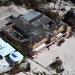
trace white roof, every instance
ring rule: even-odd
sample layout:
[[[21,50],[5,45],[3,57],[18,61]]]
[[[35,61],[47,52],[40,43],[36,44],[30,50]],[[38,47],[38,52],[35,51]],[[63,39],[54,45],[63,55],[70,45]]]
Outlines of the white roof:
[[[44,43],[42,44],[38,47],[34,49],[34,51],[38,51],[46,46],[46,44]]]
[[[56,37],[61,37],[62,35],[62,33],[60,33],[56,35],[58,36]]]
[[[0,13],[0,20],[2,20],[10,16],[12,14],[6,11],[2,12],[4,13]]]
[[[16,50],[10,45],[4,41],[0,38],[0,47],[1,45],[0,54],[3,58],[4,57],[14,51]]]
[[[0,50],[0,54],[3,58],[4,57],[14,51],[16,50],[12,47],[12,46],[7,43],[5,47]]]
[[[20,52],[16,51],[17,52],[13,52],[8,56],[15,62],[17,62],[22,61],[23,57],[23,56]]]
[[[0,20],[0,29],[1,29],[6,26],[6,24],[9,22],[7,20],[3,19],[4,20]]]
[[[3,67],[9,67],[9,63],[6,61],[2,62],[0,62],[0,66]]]
[[[1,49],[6,46],[6,42],[0,38],[0,49]]]

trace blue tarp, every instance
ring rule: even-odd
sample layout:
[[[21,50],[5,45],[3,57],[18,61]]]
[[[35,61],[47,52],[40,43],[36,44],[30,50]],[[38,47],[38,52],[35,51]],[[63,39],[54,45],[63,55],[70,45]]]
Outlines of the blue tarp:
[[[29,21],[39,16],[41,14],[38,12],[34,11],[30,11],[30,12],[22,16],[25,20]]]

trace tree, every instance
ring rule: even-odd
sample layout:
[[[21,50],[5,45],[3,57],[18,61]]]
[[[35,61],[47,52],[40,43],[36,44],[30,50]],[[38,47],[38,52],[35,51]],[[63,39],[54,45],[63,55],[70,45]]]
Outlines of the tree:
[[[53,2],[53,0],[45,0],[48,2]]]
[[[56,57],[56,60],[48,66],[57,72],[55,73],[60,73],[60,74],[64,71],[63,64],[62,60],[60,59],[58,58],[60,57]]]
[[[6,6],[10,4],[12,1],[13,0],[0,0],[0,4],[2,7],[2,5]]]
[[[49,16],[51,19],[56,20],[59,18],[59,14],[57,13],[51,12],[50,8],[49,11],[45,12],[47,16]]]
[[[64,17],[66,17],[62,20],[73,28],[71,29],[75,29],[75,13],[73,13],[73,10],[75,9],[71,9],[71,10],[67,12],[67,15],[66,13]]]
[[[64,17],[63,21],[66,22],[69,20],[67,19],[73,18],[73,9],[69,10],[64,16]]]
[[[30,63],[28,61],[27,65],[25,64],[24,66],[25,60],[24,62],[19,64],[17,63],[13,66],[9,73],[11,74],[9,75],[14,75],[20,72],[26,72],[30,71],[31,67],[30,69]],[[23,65],[23,66],[20,65],[24,64]]]
[[[0,6],[6,6],[11,4],[12,0],[0,0]]]
[[[22,5],[23,4],[21,0],[11,0],[17,5]]]
[[[67,24],[71,26],[73,30],[75,27],[75,19],[74,18],[70,18],[69,20],[68,18]]]

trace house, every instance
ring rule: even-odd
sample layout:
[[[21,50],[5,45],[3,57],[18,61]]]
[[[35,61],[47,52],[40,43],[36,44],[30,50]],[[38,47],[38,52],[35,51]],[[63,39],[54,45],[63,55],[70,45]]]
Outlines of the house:
[[[10,41],[11,40],[17,43],[18,42],[22,43],[24,40],[28,38],[28,35],[21,29],[16,25],[9,25],[11,26],[6,26],[8,27],[3,28],[3,33],[7,36],[5,37],[10,37]]]
[[[15,51],[15,49],[1,38],[0,39],[0,73],[8,71],[12,68],[11,67],[13,64],[10,60],[8,56],[9,56],[9,54]],[[11,62],[8,62],[9,61]]]
[[[0,56],[3,58],[8,57],[6,56],[10,57],[10,59],[14,62],[18,62],[22,61],[23,57],[23,56],[20,52],[16,51],[15,50],[13,47],[2,39],[0,37]]]
[[[0,56],[3,58],[11,53],[15,51],[15,49],[10,45],[0,38]]]
[[[6,72],[10,70],[11,70],[11,69],[15,63],[20,63],[23,59],[23,55],[17,51],[15,51],[15,50],[11,45],[6,42],[1,38],[0,39],[0,73]]]
[[[30,24],[34,26],[36,25],[36,26],[42,23],[45,24],[49,23],[51,21],[49,20],[54,21],[52,20],[46,16],[43,14],[39,12],[32,10],[34,11],[31,11],[28,13],[20,17],[20,19],[24,22],[28,24]]]
[[[13,47],[2,39],[0,37],[0,57],[2,57],[2,59],[8,59],[10,57],[9,61],[10,60],[11,60],[15,63],[16,62],[21,62],[23,58],[23,56],[20,52],[16,51],[15,50]],[[1,61],[1,60],[0,59],[0,61]]]
[[[19,62],[20,64],[21,60],[22,62],[23,56],[20,52],[16,51],[11,53],[10,54],[9,56],[13,63],[14,61],[14,63]]]
[[[27,47],[27,50],[31,50],[29,52],[33,50],[36,50],[37,48],[37,51],[43,48],[44,47],[46,47],[46,44],[52,43],[54,41],[60,40],[61,37],[66,36],[68,31],[70,31],[71,27],[70,27],[61,21],[60,20],[56,21],[56,22],[52,20],[48,17],[41,13],[33,10],[34,11],[31,11],[28,13],[24,15],[22,15],[18,17],[13,19],[14,25],[7,27],[3,29],[4,34],[9,38],[11,37],[13,40],[15,37],[11,35],[12,36],[8,36],[12,33],[12,34],[15,33],[16,33],[18,37],[16,40],[15,38],[16,42],[18,38],[18,41],[23,44],[26,49]],[[20,39],[19,37],[20,35]],[[21,38],[22,36],[22,40]]]
[[[15,16],[11,14],[7,16],[2,18],[0,21],[0,31],[3,31],[1,30],[9,25],[12,25],[13,24],[12,19],[16,17]]]
[[[2,28],[3,28],[5,27],[8,26],[8,23],[10,25],[12,24],[12,20],[11,19],[18,17],[20,15],[24,13],[24,11],[27,12],[27,10],[24,10],[24,8],[21,7],[18,7],[19,6],[12,5],[8,7],[5,7],[5,6],[0,7],[0,9],[1,11],[0,11],[0,31],[2,31]],[[24,10],[23,12],[22,10]],[[23,9],[21,10],[21,9]]]

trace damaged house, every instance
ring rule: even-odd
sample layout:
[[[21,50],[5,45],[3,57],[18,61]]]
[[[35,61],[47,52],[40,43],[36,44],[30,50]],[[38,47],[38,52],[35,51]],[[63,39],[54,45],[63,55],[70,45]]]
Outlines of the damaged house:
[[[27,49],[32,51],[33,50],[38,51],[44,47],[46,47],[46,45],[52,43],[55,39],[55,41],[60,39],[62,37],[67,35],[67,33],[68,31],[69,33],[71,28],[67,25],[65,24],[61,21],[60,20],[56,22],[52,20],[43,14],[39,12],[35,11],[30,11],[30,12],[24,15],[21,15],[16,18],[13,19],[14,24],[3,29],[3,33],[9,38],[17,42],[18,42],[22,43],[26,48],[27,46]]]

